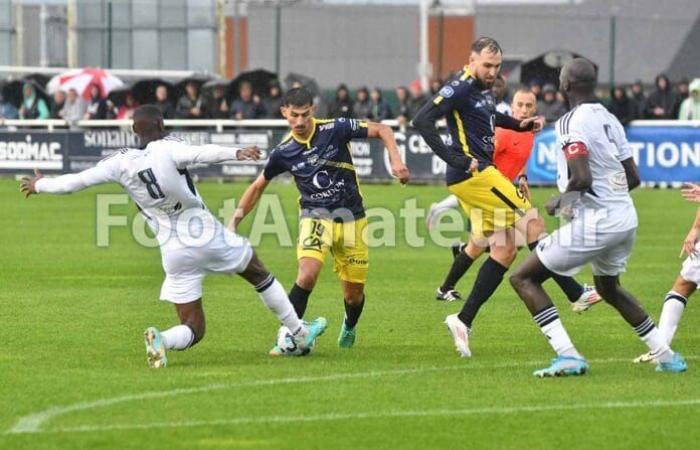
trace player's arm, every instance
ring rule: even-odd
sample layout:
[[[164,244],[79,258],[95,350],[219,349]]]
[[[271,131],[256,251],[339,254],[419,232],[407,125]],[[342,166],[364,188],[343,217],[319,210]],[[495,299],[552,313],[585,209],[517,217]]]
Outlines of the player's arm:
[[[91,168],[78,173],[66,174],[53,178],[44,178],[38,170],[34,168],[34,176],[26,177],[22,178],[20,185],[20,191],[24,194],[26,198],[33,194],[45,193],[54,194],[68,194],[82,190],[95,185],[118,181],[115,175],[115,166],[116,162],[108,159]]]
[[[641,184],[641,180],[637,165],[631,157],[622,161],[620,161],[625,171],[628,186],[628,190],[631,191],[636,188]]]
[[[260,157],[260,150],[256,147],[238,148],[224,147],[217,145],[210,144],[198,146],[183,144],[173,146],[171,154],[176,166],[181,169],[194,164],[217,164],[230,161],[243,160],[250,160],[257,161]]]
[[[245,217],[256,205],[270,181],[265,178],[265,175],[261,173],[246,190],[240,199],[239,204],[229,222],[228,227],[230,230],[234,231]]]
[[[436,126],[436,121],[445,117],[449,112],[453,103],[438,95],[423,105],[412,121],[412,125],[417,129],[419,133],[434,153],[448,165],[459,170],[468,171],[476,170],[478,166],[478,161],[460,152],[455,152],[445,145],[440,135]]]
[[[516,119],[511,116],[498,112],[496,112],[495,125],[498,127],[518,131],[532,131],[537,132],[543,129],[544,123],[544,118],[540,116],[536,116],[525,119],[521,121]]]
[[[367,122],[367,138],[377,138],[381,140],[385,147],[389,156],[390,163],[393,176],[399,179],[402,184],[408,183],[410,176],[409,170],[402,161],[394,135],[393,131],[389,126],[374,122]]]
[[[548,214],[553,216],[558,209],[564,216],[569,214],[574,203],[580,199],[591,187],[593,181],[589,163],[589,155],[588,150],[584,142],[580,141],[574,141],[566,144],[563,149],[565,155],[570,176],[569,182],[564,193],[550,200],[545,207]]]
[[[699,208],[692,226],[684,240],[679,257],[685,253],[689,256],[698,256],[699,252],[696,248],[697,241],[700,236],[700,208]]]

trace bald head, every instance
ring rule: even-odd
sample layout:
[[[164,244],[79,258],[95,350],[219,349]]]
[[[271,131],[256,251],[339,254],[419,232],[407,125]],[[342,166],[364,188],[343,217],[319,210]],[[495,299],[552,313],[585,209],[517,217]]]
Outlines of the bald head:
[[[596,87],[597,77],[595,66],[588,60],[584,58],[575,58],[564,65],[561,70],[560,75],[560,90],[565,93],[571,91],[582,93],[592,93]]]
[[[152,140],[160,138],[164,133],[163,115],[160,109],[154,105],[149,104],[138,107],[134,112],[133,117],[133,130],[139,137],[143,145]]]

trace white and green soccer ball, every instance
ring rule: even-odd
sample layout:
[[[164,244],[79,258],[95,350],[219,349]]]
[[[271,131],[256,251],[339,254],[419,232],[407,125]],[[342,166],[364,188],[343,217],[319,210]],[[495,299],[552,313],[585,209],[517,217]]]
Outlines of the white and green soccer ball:
[[[277,334],[277,346],[280,350],[282,354],[290,356],[302,356],[310,353],[311,349],[306,349],[302,350],[298,343],[296,342],[292,333],[290,329],[285,326],[281,326]]]

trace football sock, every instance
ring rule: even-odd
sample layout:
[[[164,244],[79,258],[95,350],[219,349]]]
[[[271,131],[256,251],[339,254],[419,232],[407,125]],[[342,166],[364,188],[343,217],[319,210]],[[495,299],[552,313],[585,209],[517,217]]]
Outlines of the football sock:
[[[458,207],[459,205],[459,201],[455,195],[450,195],[439,202],[435,204],[435,208],[440,211]]]
[[[308,303],[308,299],[312,291],[304,289],[295,283],[291,290],[289,294],[289,299],[293,306],[297,314],[300,319],[304,316]]]
[[[355,305],[351,304],[346,300],[344,300],[345,310],[345,323],[346,327],[351,329],[355,328],[360,317],[362,313],[366,298],[366,295],[364,295],[360,303]]]
[[[646,316],[644,320],[638,325],[634,327],[635,330],[641,339],[647,346],[656,360],[663,363],[671,362],[673,355],[673,353],[665,339],[648,316]]]
[[[492,258],[488,258],[481,267],[479,271],[471,292],[462,309],[458,316],[461,321],[470,328],[480,308],[490,297],[495,291],[501,282],[508,268],[503,266]]]
[[[680,319],[687,302],[686,298],[674,291],[670,291],[666,296],[663,306],[662,312],[659,321],[659,330],[668,344],[670,345],[677,329]]]
[[[281,284],[271,274],[263,281],[254,287],[258,293],[261,299],[265,304],[290,331],[295,335],[303,326],[302,322],[298,317]]]
[[[471,266],[474,261],[463,251],[461,251],[458,256],[454,259],[450,270],[444,282],[440,288],[442,292],[454,289],[456,284]]]
[[[533,315],[533,318],[540,328],[542,332],[548,340],[551,346],[559,356],[568,356],[582,358],[575,348],[559,317],[558,312],[555,306],[551,304]]]
[[[192,329],[187,325],[178,325],[161,332],[161,337],[164,345],[167,350],[183,350],[188,348],[195,342],[195,335]]]
[[[584,287],[572,277],[560,275],[552,272],[551,278],[557,283],[560,288],[565,294],[569,302],[573,303],[579,299],[584,292]],[[532,252],[540,241],[536,241],[527,245]]]

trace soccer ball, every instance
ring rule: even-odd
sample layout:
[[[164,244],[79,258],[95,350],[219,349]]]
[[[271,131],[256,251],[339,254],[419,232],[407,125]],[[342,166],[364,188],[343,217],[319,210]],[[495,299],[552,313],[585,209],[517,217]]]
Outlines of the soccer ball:
[[[289,328],[285,326],[281,326],[277,334],[277,346],[282,354],[289,356],[301,356],[306,355],[310,353],[311,349],[301,349],[297,342],[295,342],[294,338]]]

